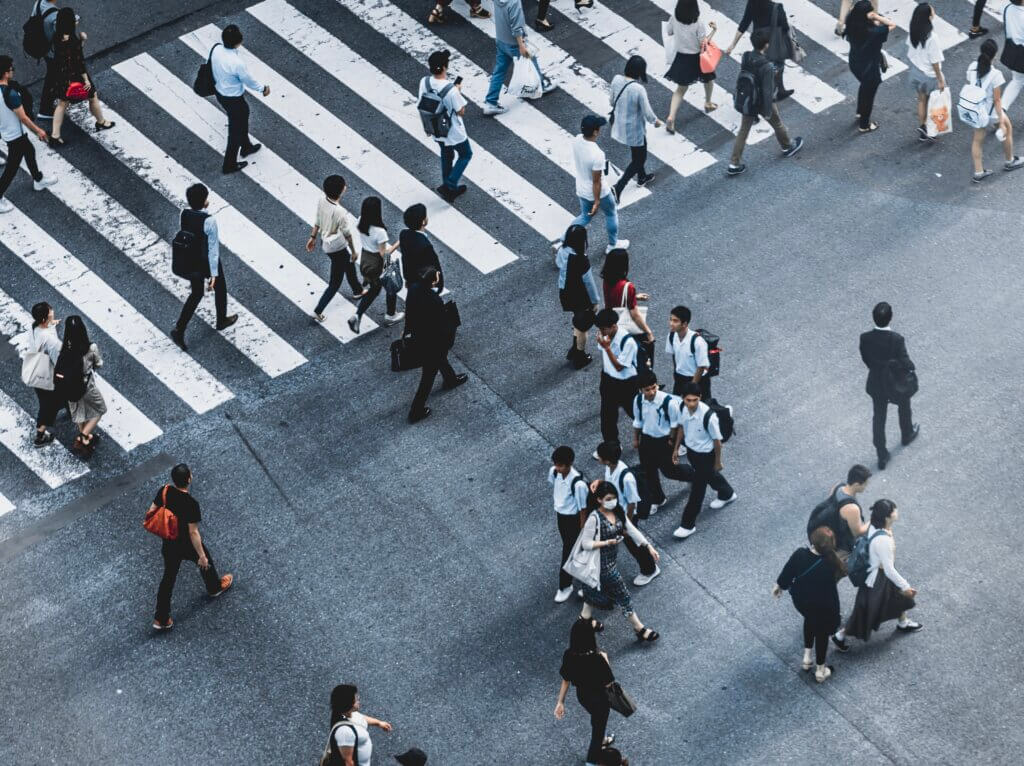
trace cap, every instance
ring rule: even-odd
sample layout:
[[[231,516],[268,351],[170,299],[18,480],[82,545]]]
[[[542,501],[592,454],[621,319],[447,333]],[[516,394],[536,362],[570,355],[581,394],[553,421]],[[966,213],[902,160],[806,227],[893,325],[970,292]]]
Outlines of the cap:
[[[429,69],[432,74],[438,74],[448,65],[451,55],[448,49],[440,51],[436,51],[431,54],[428,59],[428,65]]]
[[[581,120],[581,133],[585,136],[591,136],[599,128],[608,122],[605,118],[592,114],[588,114]]]
[[[424,766],[427,762],[427,757],[425,753],[418,748],[411,748],[403,754],[393,756],[395,760],[403,766]]]

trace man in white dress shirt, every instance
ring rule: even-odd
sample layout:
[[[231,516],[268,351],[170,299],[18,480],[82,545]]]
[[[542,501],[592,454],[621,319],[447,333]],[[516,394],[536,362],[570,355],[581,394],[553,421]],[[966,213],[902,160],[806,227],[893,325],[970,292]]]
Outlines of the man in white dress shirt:
[[[637,341],[623,328],[618,326],[618,315],[613,309],[605,308],[597,314],[598,335],[597,340],[600,347],[603,368],[600,383],[600,418],[602,441],[619,443],[618,412],[620,408],[631,417],[633,400],[637,391]]]
[[[657,377],[653,372],[646,370],[638,375],[639,391],[634,400],[633,443],[639,454],[640,464],[644,475],[646,495],[640,507],[639,518],[644,519],[667,501],[660,479],[661,474],[677,481],[692,481],[694,474],[690,466],[672,462],[673,441],[671,437],[680,423],[683,405],[680,398],[659,390]]]
[[[249,162],[238,160],[239,150],[242,157],[252,155],[261,148],[261,144],[253,144],[249,138],[249,108],[244,95],[246,87],[261,93],[265,97],[269,95],[270,87],[260,83],[251,76],[238,51],[244,38],[238,27],[232,24],[225,27],[222,33],[223,45],[215,46],[210,57],[217,99],[228,115],[228,137],[222,170],[225,174],[235,172],[245,167]]]
[[[568,558],[585,521],[589,494],[589,486],[578,470],[573,467],[575,454],[570,446],[558,446],[551,455],[552,465],[548,474],[548,482],[553,488],[553,501],[562,547],[559,570],[559,586],[554,599],[558,603],[563,603],[571,596],[573,583],[572,578],[562,567]]]
[[[680,305],[673,308],[670,313],[669,330],[664,350],[673,357],[674,381],[673,394],[680,396],[685,383],[693,381],[701,387],[701,399],[707,402],[710,398],[710,378],[707,374],[710,366],[708,343],[697,331],[690,328],[691,312],[688,307]]]

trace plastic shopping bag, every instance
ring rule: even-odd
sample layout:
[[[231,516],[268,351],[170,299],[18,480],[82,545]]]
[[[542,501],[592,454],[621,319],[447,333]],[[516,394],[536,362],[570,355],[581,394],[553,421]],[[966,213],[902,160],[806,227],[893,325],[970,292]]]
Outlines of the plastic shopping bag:
[[[671,21],[663,21],[661,25],[663,48],[666,67],[671,67],[675,58],[675,52],[674,39],[671,33]]]
[[[952,132],[952,111],[951,94],[948,87],[942,91],[934,90],[929,95],[927,106],[926,128],[928,136],[933,137]]]
[[[514,59],[513,72],[508,87],[508,93],[511,97],[525,99],[538,99],[543,95],[541,78],[532,58],[530,59],[521,56]],[[531,52],[531,56],[536,55]]]

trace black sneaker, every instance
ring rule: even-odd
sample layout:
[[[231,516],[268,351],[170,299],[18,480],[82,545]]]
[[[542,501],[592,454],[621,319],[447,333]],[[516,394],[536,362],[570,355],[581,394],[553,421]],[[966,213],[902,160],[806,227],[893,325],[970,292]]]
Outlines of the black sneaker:
[[[976,39],[985,36],[990,31],[986,28],[978,26],[980,27],[970,29],[968,33],[969,39]]]
[[[228,167],[223,167],[222,170],[223,174],[231,174],[240,171],[249,165],[248,161],[238,161],[234,166]]]
[[[182,350],[186,352],[188,351],[184,338],[183,332],[175,328],[169,332],[170,337],[175,344]]]
[[[216,331],[222,331],[238,322],[238,315],[236,314],[226,316],[222,319],[217,321],[216,326]]]
[[[786,158],[792,157],[799,152],[804,144],[804,139],[801,137],[797,137],[791,142],[789,147],[782,151],[782,156]]]
[[[55,437],[53,433],[45,430],[41,433],[37,431],[32,445],[36,448],[40,448],[53,442]]]
[[[746,169],[745,164],[735,165],[730,164],[727,168],[727,175],[732,176],[738,175],[743,173]]]
[[[459,373],[449,382],[445,382],[442,387],[442,390],[451,390],[460,386],[468,381],[468,374],[464,373]]]
[[[792,96],[795,91],[791,89],[785,89],[778,91],[775,100],[776,102],[780,102],[787,99]]]
[[[934,142],[935,138],[928,135],[926,126],[922,125],[918,127],[918,142]]]
[[[618,187],[613,185],[611,190],[617,205],[620,203],[620,197],[621,193]]]
[[[455,196],[454,191],[445,185],[443,184],[438,187],[437,186],[435,190],[446,202],[451,203]]]
[[[850,647],[845,639],[838,639],[834,633],[830,637],[832,642],[836,648],[838,652],[844,653],[848,651]]]
[[[408,416],[408,421],[411,425],[428,417],[431,413],[431,409],[429,407],[425,407],[418,411],[410,412]]]
[[[655,175],[654,173],[650,173],[641,177],[637,176],[636,182],[638,186],[643,187],[647,185],[650,181],[654,179]]]

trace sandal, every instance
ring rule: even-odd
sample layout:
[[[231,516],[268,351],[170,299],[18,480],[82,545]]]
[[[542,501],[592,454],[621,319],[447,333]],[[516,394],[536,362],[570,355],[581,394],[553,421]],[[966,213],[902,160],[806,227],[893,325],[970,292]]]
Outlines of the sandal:
[[[64,146],[65,142],[60,136],[56,136],[50,135],[48,138],[48,145],[52,148],[58,148]]]
[[[871,122],[868,128],[862,128],[858,127],[858,132],[863,134],[876,131],[880,126],[875,122]]]
[[[592,627],[595,633],[601,633],[604,629],[604,624],[595,618],[591,618],[590,621]]]
[[[445,23],[445,11],[444,6],[437,4],[428,17],[428,24],[441,24]]]
[[[96,131],[100,131],[109,129],[115,126],[116,122],[108,120],[104,123],[97,122],[95,128]]]
[[[718,105],[714,103],[710,102],[706,102],[704,106],[704,113],[710,113],[717,109]]]
[[[657,632],[647,627],[635,631],[638,641],[653,642],[658,640],[660,636]]]
[[[478,3],[477,5],[470,5],[470,16],[474,18],[486,19],[491,17],[491,13],[485,9]]]
[[[552,30],[554,26],[547,18],[543,19],[537,18],[534,23],[535,28],[540,32],[545,33]]]
[[[668,134],[674,135],[675,133],[674,119],[667,118],[665,122],[665,129]]]
[[[593,7],[593,0],[576,0],[575,5],[576,10],[588,9]]]

